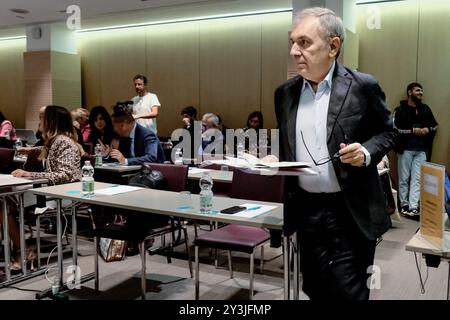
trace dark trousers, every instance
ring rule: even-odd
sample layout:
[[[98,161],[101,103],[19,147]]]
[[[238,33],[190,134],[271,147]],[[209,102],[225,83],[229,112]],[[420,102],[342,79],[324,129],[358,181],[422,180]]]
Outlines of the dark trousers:
[[[368,300],[370,291],[366,282],[371,274],[366,271],[373,264],[376,242],[367,239],[362,233],[351,216],[341,193],[329,194],[312,194],[298,189],[296,196],[299,205],[302,209],[298,227],[300,236],[300,253],[301,263],[300,268],[303,278],[303,291],[313,300]]]

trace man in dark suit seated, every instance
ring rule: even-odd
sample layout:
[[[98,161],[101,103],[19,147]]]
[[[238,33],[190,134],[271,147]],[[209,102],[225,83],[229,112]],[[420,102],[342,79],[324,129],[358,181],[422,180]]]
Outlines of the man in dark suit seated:
[[[112,114],[112,120],[114,129],[120,136],[119,150],[115,149],[109,150],[109,146],[103,146],[103,154],[118,161],[122,165],[140,165],[146,162],[163,163],[164,161],[164,154],[159,140],[155,133],[150,129],[144,127],[135,122],[132,113],[132,104],[126,103],[117,103]]]

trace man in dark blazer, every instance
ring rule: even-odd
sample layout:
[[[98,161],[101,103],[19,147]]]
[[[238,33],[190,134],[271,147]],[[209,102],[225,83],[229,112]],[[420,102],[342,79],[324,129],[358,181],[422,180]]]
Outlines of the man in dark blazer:
[[[367,281],[371,273],[369,267],[373,265],[376,240],[391,226],[376,166],[381,159],[394,145],[395,135],[383,92],[372,76],[347,69],[336,61],[345,37],[345,32],[341,20],[333,11],[323,8],[310,8],[299,13],[295,19],[291,35],[292,53],[299,75],[280,86],[275,93],[275,108],[280,136],[280,161],[306,161],[312,163],[317,175],[290,177],[286,180],[285,232],[299,231],[300,239],[301,270],[303,277],[303,291],[312,299],[369,299],[370,287]]]
[[[132,115],[132,105],[125,103],[118,103],[114,108],[112,119],[114,129],[120,136],[119,150],[112,149],[110,154],[111,158],[116,159],[121,165],[140,165],[146,162],[151,162],[164,163],[164,154],[159,140],[155,133],[151,129],[145,128],[137,123],[135,121]]]

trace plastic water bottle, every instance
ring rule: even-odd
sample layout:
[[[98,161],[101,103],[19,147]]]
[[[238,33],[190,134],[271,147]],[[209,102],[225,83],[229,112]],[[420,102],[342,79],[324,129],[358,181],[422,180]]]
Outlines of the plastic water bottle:
[[[174,156],[174,164],[177,165],[182,165],[183,163],[182,153],[181,148],[177,148],[175,151]]]
[[[200,188],[201,188],[200,197],[200,213],[205,214],[207,214],[211,212],[213,203],[213,193],[212,191],[213,181],[211,177],[208,173],[204,173],[199,182]]]
[[[243,143],[241,142],[240,141],[237,145],[237,158],[242,159],[244,158],[245,147]]]
[[[15,147],[16,151],[17,149],[22,147],[22,145],[23,147],[22,142],[20,138],[17,138],[15,142]]]
[[[84,165],[82,168],[82,194],[85,196],[90,196],[94,195],[94,187],[95,183],[94,178],[94,169],[91,164],[90,161],[86,160]]]
[[[95,157],[95,166],[101,166],[102,164],[102,149],[100,145],[101,144],[96,144],[94,151]]]

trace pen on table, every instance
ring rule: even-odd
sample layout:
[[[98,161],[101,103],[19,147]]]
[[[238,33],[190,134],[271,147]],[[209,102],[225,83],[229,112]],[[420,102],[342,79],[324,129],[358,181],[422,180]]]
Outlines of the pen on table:
[[[257,206],[255,207],[247,208],[246,211],[256,210],[261,208],[261,206]]]

